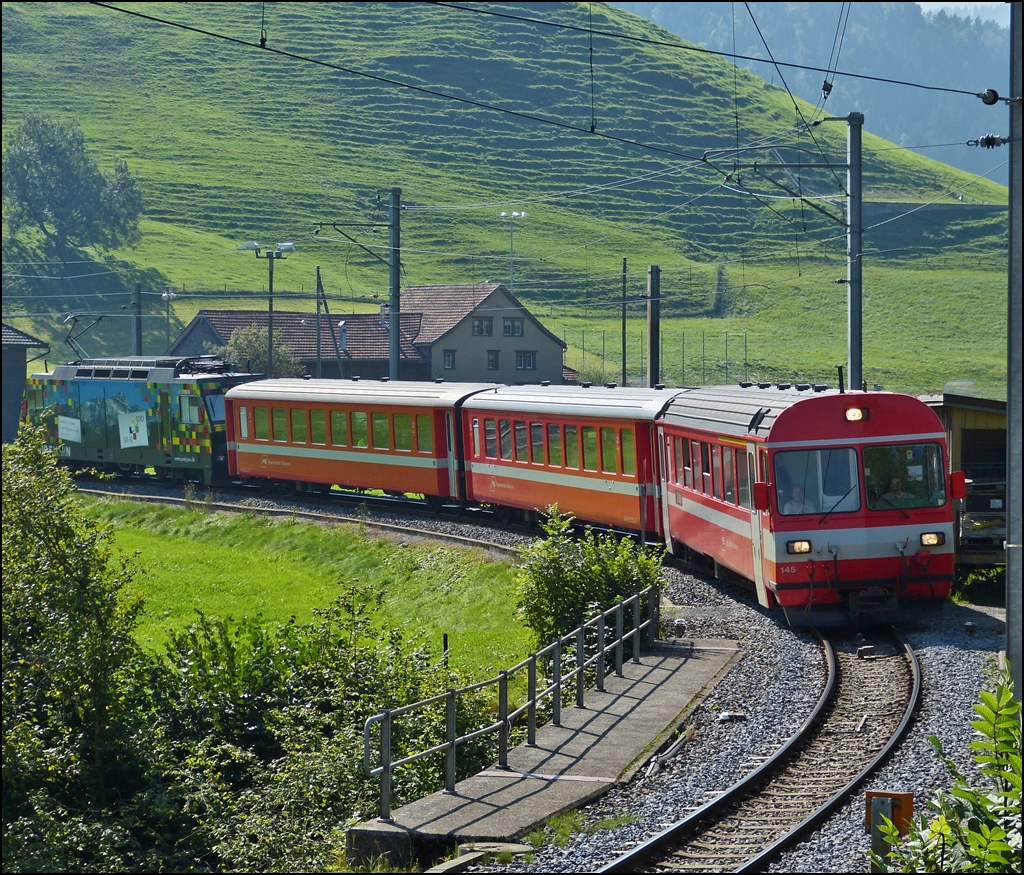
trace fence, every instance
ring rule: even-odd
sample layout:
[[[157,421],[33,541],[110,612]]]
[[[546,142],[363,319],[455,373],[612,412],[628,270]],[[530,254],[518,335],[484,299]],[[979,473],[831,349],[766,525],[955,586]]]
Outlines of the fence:
[[[455,788],[457,746],[487,734],[498,734],[498,768],[507,769],[510,730],[513,722],[525,715],[527,719],[527,745],[536,745],[537,707],[547,697],[551,698],[552,724],[561,725],[562,692],[573,683],[575,687],[575,707],[584,707],[586,671],[593,666],[596,676],[596,690],[603,692],[606,673],[606,653],[613,651],[615,675],[622,676],[623,652],[627,642],[631,643],[633,663],[640,663],[641,633],[645,633],[650,643],[655,640],[658,627],[658,588],[651,586],[592,618],[579,627],[496,677],[375,715],[364,724],[364,767],[369,777],[380,776],[380,821],[391,821],[391,776],[394,769],[439,752],[445,752],[444,791],[452,794]],[[441,703],[446,705],[445,742],[392,761],[391,732],[395,720],[414,711]],[[498,689],[498,719],[494,723],[459,736],[456,725],[457,697],[495,685]],[[508,683],[511,676],[525,668],[527,675],[527,697],[523,705],[510,712],[508,708]],[[542,690],[537,691],[537,664],[549,659],[551,664],[552,682]],[[378,766],[371,764],[371,729],[376,724],[380,725]],[[575,646],[575,668],[562,676],[563,648]],[[593,630],[596,646],[590,658],[586,657],[588,630]],[[625,612],[632,607],[632,629],[624,631]],[[610,618],[614,623],[612,638],[608,642],[607,623]],[[642,619],[642,599],[648,598],[646,619]]]

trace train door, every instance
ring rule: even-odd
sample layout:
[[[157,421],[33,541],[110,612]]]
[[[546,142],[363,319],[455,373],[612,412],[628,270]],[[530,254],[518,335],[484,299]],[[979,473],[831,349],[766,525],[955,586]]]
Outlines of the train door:
[[[753,555],[754,580],[759,603],[764,607],[771,607],[773,600],[767,588],[765,577],[765,559],[764,555],[765,533],[767,529],[770,539],[770,511],[758,511],[755,506],[752,510],[751,522],[752,528],[751,536]],[[752,481],[767,482],[768,465],[766,450],[758,451],[755,445],[747,445],[747,456],[749,475]]]
[[[456,444],[455,428],[452,411],[445,411],[445,420],[446,448],[448,468],[448,482],[449,496],[456,499],[461,499],[458,483],[459,473],[455,450]]]
[[[658,424],[657,429],[657,442],[660,451],[659,468],[660,495],[657,504],[657,513],[661,521],[662,531],[668,552],[672,553],[672,542],[669,521],[669,495],[667,477],[670,470],[670,465],[676,464],[672,458],[670,445],[671,437],[665,434],[663,428]]]

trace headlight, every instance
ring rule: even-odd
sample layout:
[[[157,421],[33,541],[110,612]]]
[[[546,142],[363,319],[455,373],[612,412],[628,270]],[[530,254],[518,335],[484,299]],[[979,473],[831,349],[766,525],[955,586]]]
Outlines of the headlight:
[[[920,542],[922,546],[935,546],[944,545],[945,541],[945,534],[940,532],[938,533],[923,533],[920,537]]]
[[[811,542],[806,540],[798,540],[794,541],[789,541],[786,546],[788,554],[805,554],[811,552]]]
[[[855,407],[853,408],[847,408],[845,411],[845,419],[849,422],[854,422],[865,421],[869,419],[869,408]]]

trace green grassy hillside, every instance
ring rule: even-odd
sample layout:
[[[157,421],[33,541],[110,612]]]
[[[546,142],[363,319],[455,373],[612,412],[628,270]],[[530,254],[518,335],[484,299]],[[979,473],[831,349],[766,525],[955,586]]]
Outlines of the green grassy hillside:
[[[800,102],[800,118],[787,92],[707,54],[594,35],[591,77],[590,34],[480,13],[502,11],[587,28],[590,4],[486,4],[474,12],[428,4],[265,4],[268,48],[392,81],[384,82],[258,49],[263,3],[121,4],[126,9],[251,44],[246,45],[89,4],[3,3],[3,120],[5,137],[31,110],[76,119],[105,169],[121,157],[141,176],[147,205],[140,246],[108,256],[84,250],[79,264],[58,264],[31,235],[4,243],[4,320],[54,343],[52,358],[68,358],[61,321],[69,311],[112,314],[81,340],[90,354],[127,352],[127,289],[140,282],[145,293],[145,350],[156,352],[198,308],[256,304],[267,285],[266,264],[233,249],[244,240],[295,241],[299,251],[274,271],[280,308],[311,309],[316,265],[321,265],[333,310],[352,309],[345,297],[387,295],[387,268],[330,226],[313,239],[316,223],[332,223],[384,257],[388,232],[353,225],[387,220],[376,198],[402,188],[403,284],[508,280],[510,239],[501,210],[530,212],[514,229],[515,292],[558,332],[615,326],[623,257],[628,258],[630,297],[643,293],[647,264],[661,265],[667,332],[745,332],[760,339],[751,376],[809,373],[823,380],[845,356],[845,294],[833,280],[845,274],[843,229],[810,206],[789,200],[768,178],[818,198],[814,203],[841,216],[847,125],[836,122],[797,132],[815,108]],[[865,135],[865,200],[936,205],[868,228],[865,237],[865,376],[870,381],[916,392],[940,388],[947,379],[975,378],[981,391],[1004,395],[1006,190],[872,137],[869,118]],[[594,4],[593,28],[628,36],[673,39],[661,29],[620,9]],[[780,162],[803,164],[788,170],[753,169],[753,163]],[[178,292],[170,314],[158,295],[170,286]],[[479,104],[500,107],[554,124],[485,109]],[[473,103],[444,99],[406,86],[444,93]],[[727,284],[714,294],[721,261]]]

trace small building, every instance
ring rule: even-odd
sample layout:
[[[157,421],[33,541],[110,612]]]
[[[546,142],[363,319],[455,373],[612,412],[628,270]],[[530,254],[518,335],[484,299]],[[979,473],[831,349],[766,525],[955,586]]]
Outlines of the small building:
[[[2,323],[2,443],[9,443],[15,440],[19,426],[21,407],[24,396],[27,372],[27,349],[41,349],[44,353],[49,350],[49,344],[10,326]]]
[[[398,377],[403,380],[444,380],[452,382],[489,382],[511,384],[562,383],[567,379],[562,356],[567,345],[546,328],[500,283],[407,287],[401,298],[401,350]],[[274,331],[312,377],[378,379],[389,375],[390,339],[388,305],[383,305],[378,313],[320,315],[320,355],[318,359],[316,314],[274,311]],[[166,351],[168,355],[194,356],[209,353],[209,346],[226,346],[234,329],[255,325],[266,330],[266,310],[201,310]]]
[[[1006,537],[1007,421],[1007,405],[1005,401],[944,392],[940,395],[924,396],[920,399],[931,407],[943,423],[949,449],[951,470],[964,472],[968,480],[967,497],[960,504],[957,537],[957,560],[962,564],[1001,564],[1005,562],[1004,542]]]

